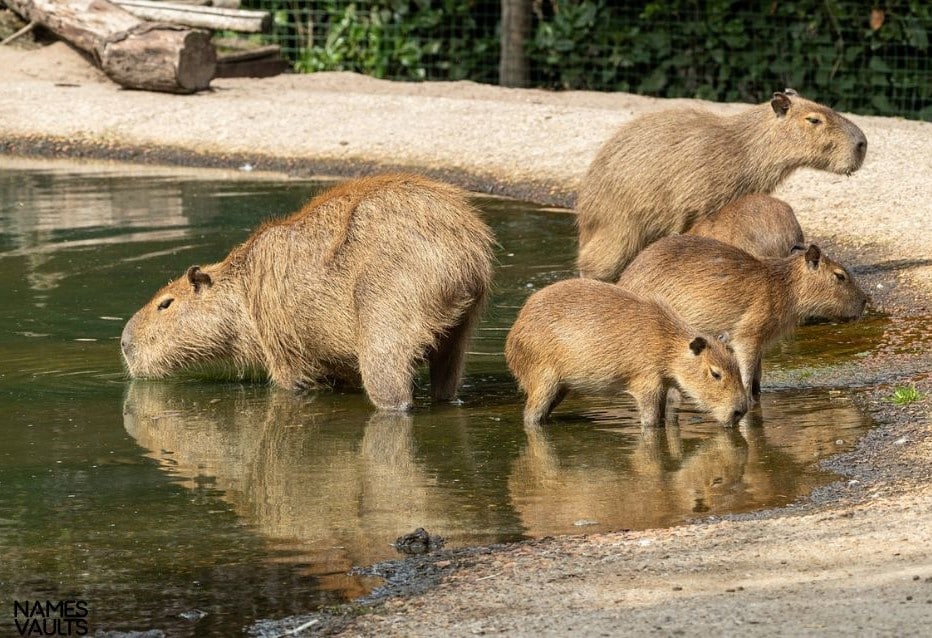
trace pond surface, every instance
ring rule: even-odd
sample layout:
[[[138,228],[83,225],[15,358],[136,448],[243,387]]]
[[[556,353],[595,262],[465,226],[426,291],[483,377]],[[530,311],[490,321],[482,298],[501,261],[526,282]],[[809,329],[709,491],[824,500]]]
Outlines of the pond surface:
[[[572,216],[516,202],[484,198],[478,201],[500,243],[494,296],[471,350],[461,406],[429,406],[423,374],[413,415],[376,415],[360,392],[293,395],[261,384],[184,378],[168,382],[129,382],[123,374],[118,343],[123,323],[156,289],[191,265],[219,260],[265,218],[290,213],[321,188],[321,183],[203,176],[121,167],[0,163],[0,529],[0,608],[10,610],[12,601],[86,600],[91,631],[160,629],[170,636],[236,636],[259,619],[304,613],[366,593],[376,582],[347,573],[353,567],[399,556],[390,543],[419,526],[444,537],[449,548],[554,535],[676,525],[692,518],[783,505],[833,479],[816,467],[819,460],[851,446],[870,424],[843,391],[766,388],[761,409],[739,429],[725,430],[684,403],[671,409],[667,427],[643,435],[630,399],[568,397],[548,427],[526,431],[521,422],[522,401],[503,362],[503,340],[521,304],[532,291],[571,274],[575,248]],[[855,324],[805,327],[766,363],[782,370],[810,366],[808,338],[824,364],[863,357],[885,328],[882,318],[871,318]],[[3,613],[0,628],[14,630],[10,613]]]

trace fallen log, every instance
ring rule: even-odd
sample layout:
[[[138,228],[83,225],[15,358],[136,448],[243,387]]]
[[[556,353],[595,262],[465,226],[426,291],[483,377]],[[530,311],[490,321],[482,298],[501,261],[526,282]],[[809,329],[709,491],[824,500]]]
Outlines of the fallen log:
[[[179,93],[191,93],[208,88],[216,69],[216,53],[207,32],[166,24],[144,21],[106,0],[4,0],[6,5],[28,21],[42,25],[73,45],[89,53],[105,74],[116,83],[126,88]]]
[[[183,25],[191,27],[251,33],[260,33],[268,30],[271,25],[271,14],[266,11],[232,9],[148,0],[110,0],[114,3],[141,19]]]

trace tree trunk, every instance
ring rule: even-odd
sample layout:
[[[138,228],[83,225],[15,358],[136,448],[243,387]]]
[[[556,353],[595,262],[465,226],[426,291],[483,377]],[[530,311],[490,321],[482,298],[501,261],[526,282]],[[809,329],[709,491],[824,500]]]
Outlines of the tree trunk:
[[[190,93],[208,88],[216,67],[216,55],[208,33],[170,25],[143,21],[106,0],[4,0],[7,5],[27,20],[44,26],[75,46],[89,53],[108,77],[123,87],[177,93]]]
[[[531,19],[531,0],[501,0],[502,19],[501,26],[501,51],[499,69],[499,82],[501,86],[518,87],[527,87],[530,82],[530,74],[528,60],[525,51],[525,44],[530,35]]]

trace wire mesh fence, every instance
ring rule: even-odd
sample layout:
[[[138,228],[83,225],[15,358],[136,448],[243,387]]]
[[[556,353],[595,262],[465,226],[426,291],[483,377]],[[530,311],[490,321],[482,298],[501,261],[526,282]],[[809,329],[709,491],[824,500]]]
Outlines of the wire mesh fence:
[[[693,97],[721,101],[763,102],[775,90],[788,87],[844,111],[932,120],[932,79],[928,35],[932,27],[932,4],[918,0],[859,2],[820,0],[751,2],[682,0],[619,2],[601,0],[243,0],[243,7],[269,10],[274,16],[272,31],[262,37],[268,42],[279,44],[295,71],[349,70],[392,80],[458,80],[559,89],[625,91],[661,97]]]

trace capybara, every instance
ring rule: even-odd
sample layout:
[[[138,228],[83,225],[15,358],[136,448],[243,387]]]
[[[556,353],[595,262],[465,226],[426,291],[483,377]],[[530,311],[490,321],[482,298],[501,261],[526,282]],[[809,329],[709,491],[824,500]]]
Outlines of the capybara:
[[[737,247],[760,259],[787,257],[795,247],[804,247],[804,234],[791,206],[782,200],[759,193],[752,193],[731,202],[721,209],[699,220],[688,230],[687,234],[709,237]]]
[[[625,270],[617,283],[634,294],[653,295],[669,304],[684,320],[700,332],[729,332],[746,388],[753,397],[759,395],[761,356],[765,348],[789,333],[804,319],[815,317],[837,320],[851,320],[859,317],[865,309],[867,297],[846,269],[823,254],[815,244],[781,259],[759,260],[738,248],[709,238],[690,235],[673,235],[653,243],[638,255]]]
[[[508,366],[527,395],[524,416],[525,423],[536,424],[545,419],[571,389],[589,393],[618,393],[624,390],[635,398],[643,426],[659,425],[664,416],[667,392],[672,386],[682,390],[723,424],[734,425],[748,409],[747,400],[734,354],[722,340],[701,334],[688,326],[662,303],[636,296],[610,284],[587,279],[571,279],[555,283],[533,294],[524,305],[506,339],[505,354]]]
[[[862,165],[868,145],[864,134],[856,125],[827,107],[801,98],[795,91],[775,92],[770,102],[750,107],[736,115],[726,116],[694,109],[679,109],[647,114],[624,125],[600,148],[580,186],[577,203],[579,243],[578,267],[581,275],[612,282],[641,249],[665,235],[684,232],[698,220],[746,194],[755,192],[768,194],[797,168],[808,167],[848,175]]]
[[[292,389],[313,388],[326,378],[361,383],[373,403],[381,409],[404,410],[412,405],[412,382],[416,364],[425,358],[429,361],[432,395],[435,400],[454,399],[462,376],[466,347],[491,283],[493,235],[460,189],[413,175],[393,174],[352,180],[320,194],[291,217],[266,223],[218,264],[190,267],[185,275],[165,286],[129,320],[122,334],[122,351],[130,374],[135,377],[163,377],[179,369],[211,360],[228,360],[241,367],[260,365],[277,385]]]

